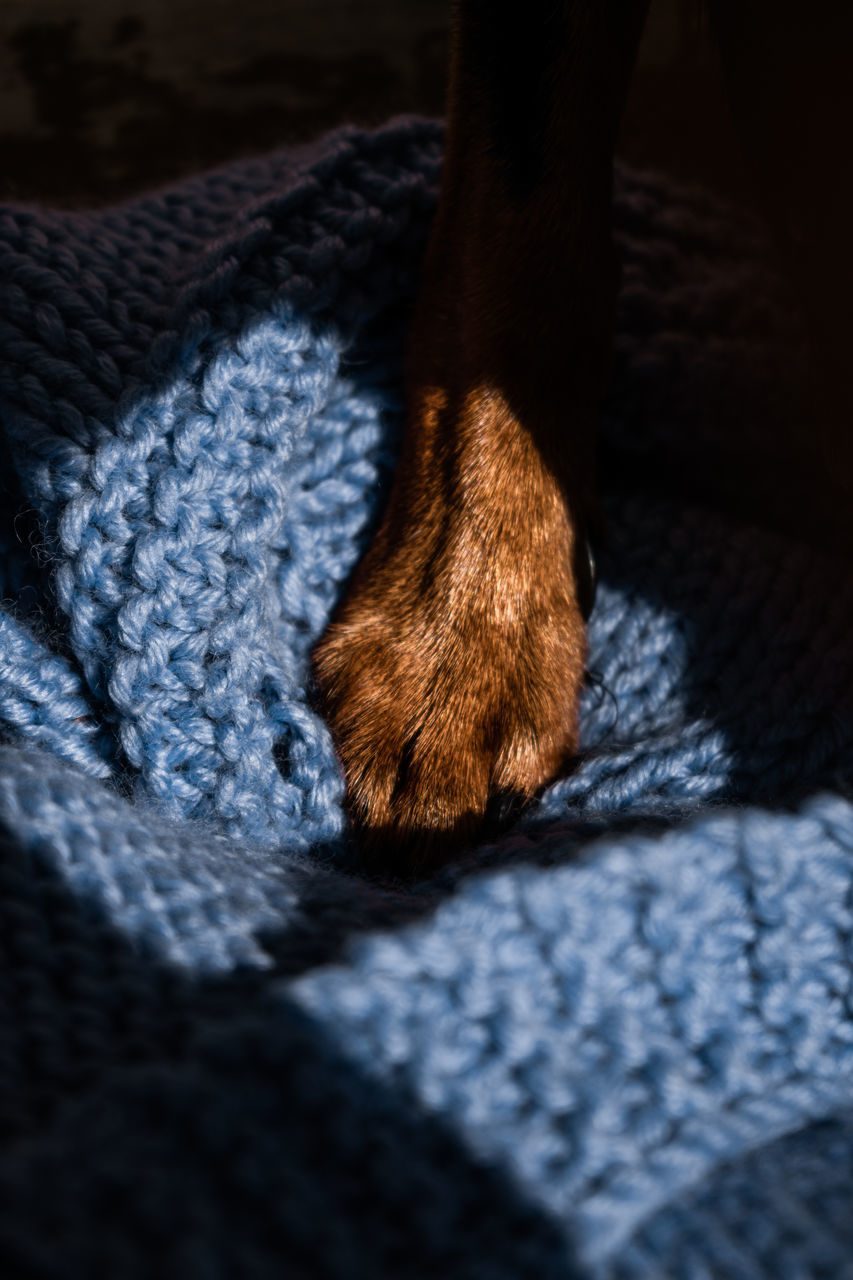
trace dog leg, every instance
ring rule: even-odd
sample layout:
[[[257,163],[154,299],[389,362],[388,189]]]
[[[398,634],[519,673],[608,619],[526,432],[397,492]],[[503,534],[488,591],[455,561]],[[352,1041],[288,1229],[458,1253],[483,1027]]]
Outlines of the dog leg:
[[[446,155],[442,189],[409,345],[407,426],[394,484],[380,528],[315,655],[315,680],[345,768],[350,812],[373,859],[405,870],[444,855],[476,832],[490,803],[505,797],[529,798],[566,766],[577,746],[577,702],[585,664],[584,596],[589,590],[585,533],[594,515],[593,428],[608,364],[611,315],[618,274],[610,234],[612,152],[646,9],[646,0],[531,0],[526,5],[467,0],[457,5]]]

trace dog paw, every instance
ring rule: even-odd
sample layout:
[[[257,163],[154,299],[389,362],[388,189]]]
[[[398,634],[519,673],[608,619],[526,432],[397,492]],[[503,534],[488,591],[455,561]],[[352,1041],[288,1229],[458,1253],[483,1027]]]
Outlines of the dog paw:
[[[346,777],[348,809],[370,866],[402,874],[438,865],[495,820],[504,821],[564,768],[577,746],[577,706],[586,655],[585,629],[569,555],[552,556],[537,562],[498,551],[479,556],[468,538],[451,536],[413,555],[404,532],[398,530],[392,543],[403,552],[383,556],[382,538],[363,564],[350,591],[314,654],[314,673],[321,709],[330,724]]]

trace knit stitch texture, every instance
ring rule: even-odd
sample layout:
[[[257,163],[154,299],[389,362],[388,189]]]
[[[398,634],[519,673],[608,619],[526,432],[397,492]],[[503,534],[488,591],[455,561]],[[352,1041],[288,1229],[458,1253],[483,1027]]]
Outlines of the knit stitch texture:
[[[802,343],[784,291],[751,220],[654,177],[620,173],[614,215],[624,267],[612,392],[602,416],[602,480],[608,519],[584,704],[582,759],[511,832],[418,887],[371,883],[360,874],[342,816],[342,783],[327,729],[311,708],[306,660],[367,540],[393,466],[401,415],[400,354],[436,193],[441,128],[411,119],[229,168],[93,215],[14,207],[0,209],[0,384],[4,501],[0,525],[0,1126],[0,1251],[7,1274],[26,1277],[483,1277],[791,1277],[853,1277],[853,588],[839,562],[763,522],[764,503],[798,455]],[[710,473],[736,477],[746,502],[701,487]]]

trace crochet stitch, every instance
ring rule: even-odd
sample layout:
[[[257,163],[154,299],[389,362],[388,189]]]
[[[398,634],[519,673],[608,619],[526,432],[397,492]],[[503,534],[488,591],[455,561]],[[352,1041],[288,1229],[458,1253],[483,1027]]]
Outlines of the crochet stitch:
[[[367,539],[392,468],[401,410],[401,347],[436,192],[442,131],[430,122],[402,120],[372,134],[345,130],[310,148],[229,167],[115,209],[83,215],[14,207],[0,209],[0,394],[5,500],[0,526],[0,1027],[0,1250],[10,1274],[35,1277],[380,1276],[813,1277],[853,1276],[850,1158],[853,1153],[853,715],[853,590],[841,563],[760,521],[800,448],[802,345],[795,319],[752,220],[649,175],[619,174],[614,219],[624,265],[612,393],[602,416],[602,472],[609,531],[600,559],[580,762],[514,830],[428,883],[405,889],[362,878],[342,821],[342,783],[327,731],[311,708],[306,659]],[[742,477],[753,524],[735,503],[691,483],[711,470]]]

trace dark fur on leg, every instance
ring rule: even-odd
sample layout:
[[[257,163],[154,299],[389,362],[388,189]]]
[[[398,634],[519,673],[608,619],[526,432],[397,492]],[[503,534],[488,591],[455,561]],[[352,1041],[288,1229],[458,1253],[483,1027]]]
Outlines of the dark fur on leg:
[[[577,706],[586,658],[584,611],[588,607],[587,530],[594,519],[593,426],[606,375],[617,272],[610,239],[611,156],[646,6],[645,0],[568,0],[524,6],[469,0],[458,5],[443,187],[409,346],[407,428],[392,493],[380,529],[315,655],[315,675],[346,773],[350,811],[369,855],[401,870],[445,856],[476,834],[496,796],[527,800],[569,764],[577,746]]]

